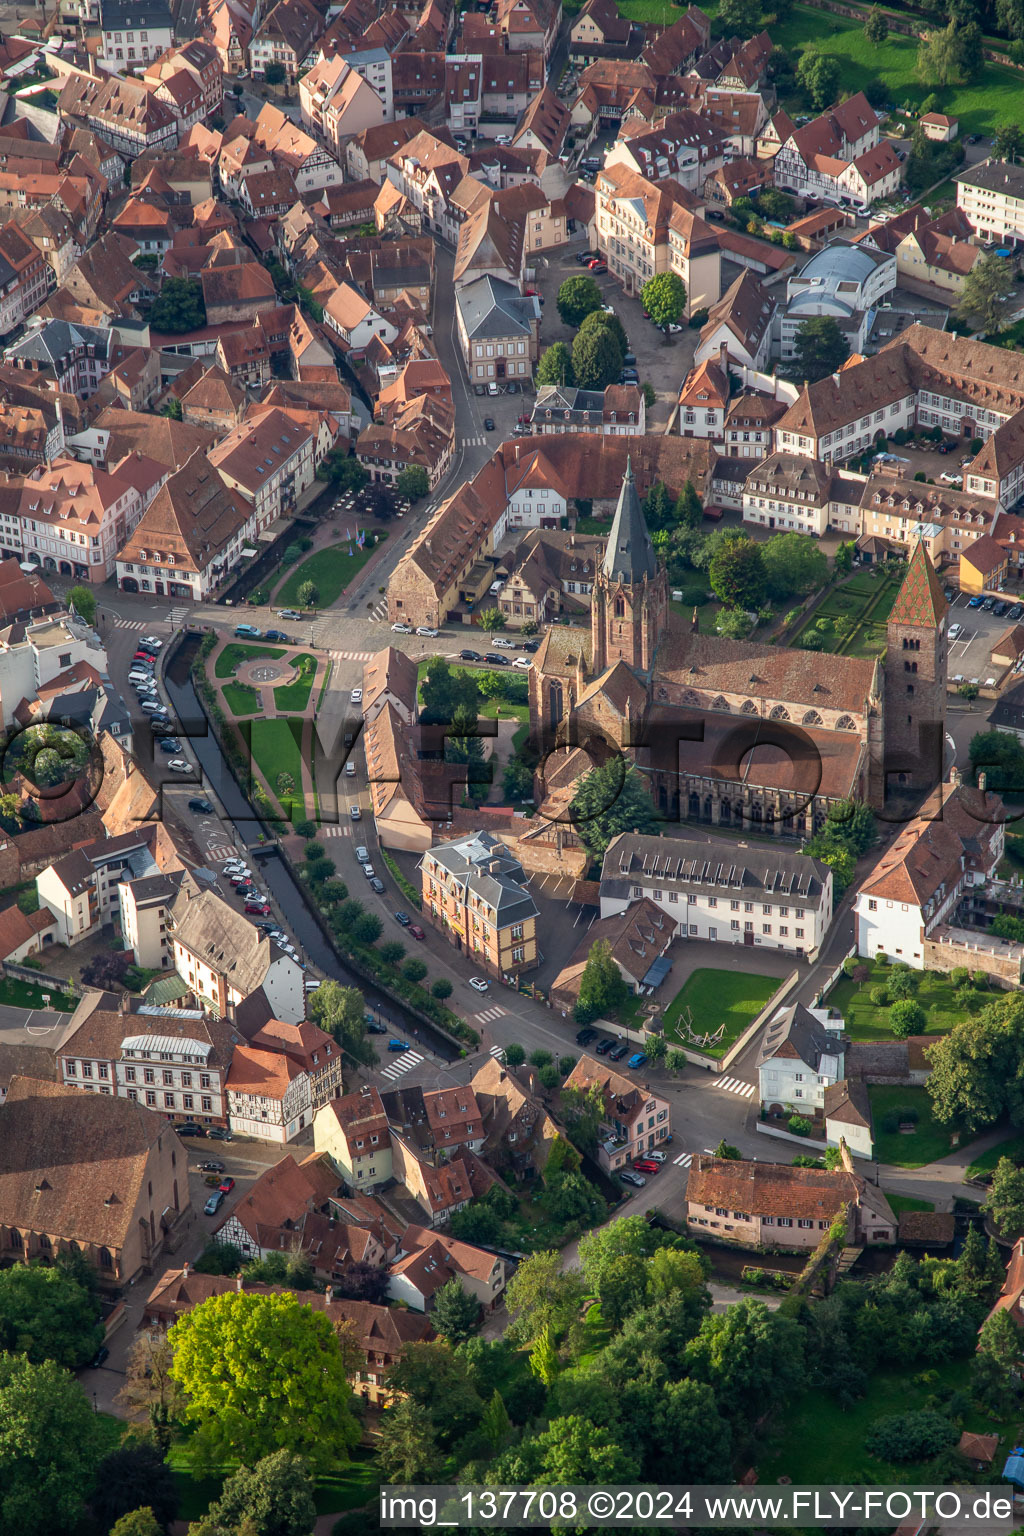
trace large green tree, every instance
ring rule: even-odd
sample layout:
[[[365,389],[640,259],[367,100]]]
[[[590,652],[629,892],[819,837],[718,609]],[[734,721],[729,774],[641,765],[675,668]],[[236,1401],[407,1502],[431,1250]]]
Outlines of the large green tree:
[[[745,1300],[730,1307],[723,1313],[706,1316],[696,1337],[688,1343],[686,1354],[690,1375],[712,1386],[720,1412],[732,1422],[752,1421],[760,1416],[765,1401],[783,1399],[800,1384],[803,1371],[803,1339],[799,1326],[791,1319],[769,1311],[761,1301]]]
[[[1024,1169],[1018,1167],[1010,1158],[1001,1157],[994,1171],[984,1207],[991,1215],[995,1224],[1003,1236],[1008,1239],[1018,1237],[1024,1229]]]
[[[333,979],[326,979],[310,996],[308,1006],[309,1015],[325,1032],[330,1033],[343,1051],[353,1060],[364,1065],[371,1065],[376,1057],[367,1032],[363,994],[355,988],[345,987]]]
[[[161,1532],[176,1518],[180,1500],[174,1473],[165,1459],[164,1451],[153,1441],[130,1438],[105,1457],[98,1468],[95,1488],[90,1499],[91,1512],[103,1530],[107,1530],[120,1519],[143,1506],[148,1506],[156,1518]]]
[[[864,27],[864,34],[870,44],[876,48],[885,43],[889,34],[889,25],[887,15],[876,5],[872,5],[865,20]]]
[[[1006,1106],[1006,1086],[1016,1071],[1016,1062],[1009,1059],[1013,1042],[990,1008],[982,1016],[961,1019],[929,1049],[930,1072],[926,1085],[934,1116],[941,1124],[959,1129],[967,1140],[996,1122]]]
[[[686,308],[686,288],[678,274],[669,270],[651,277],[641,288],[641,303],[655,324],[662,327],[679,322]]]
[[[148,319],[152,330],[159,333],[178,334],[201,328],[206,325],[206,314],[201,283],[197,280],[177,277],[165,278],[158,295],[152,303]]]
[[[381,1416],[377,1433],[376,1455],[382,1469],[389,1481],[395,1484],[434,1484],[443,1478],[444,1458],[439,1447],[432,1417],[428,1410],[409,1398],[403,1398],[389,1406]]]
[[[581,388],[599,390],[618,381],[622,367],[623,353],[614,334],[605,325],[577,331],[572,347],[572,359],[576,382]]]
[[[1000,30],[1013,40],[1019,40],[1024,39],[1024,0],[996,0],[995,12],[997,23]]]
[[[88,1288],[62,1269],[34,1264],[16,1265],[0,1271],[0,1349],[23,1355],[36,1365],[47,1358],[71,1369],[79,1367],[94,1356],[103,1339],[103,1329],[96,1300]]]
[[[387,1385],[392,1391],[404,1395],[429,1413],[439,1447],[446,1452],[477,1424],[485,1406],[463,1351],[453,1350],[444,1339],[408,1344],[402,1359],[387,1374]]]
[[[531,1255],[520,1264],[506,1287],[505,1302],[512,1321],[509,1332],[515,1342],[522,1345],[531,1344],[547,1325],[557,1337],[566,1331],[578,1314],[580,1305],[586,1293],[582,1276],[575,1269],[562,1269],[562,1254],[552,1249]]]
[[[764,599],[766,587],[766,574],[762,545],[743,534],[736,534],[725,541],[712,561],[709,571],[710,584],[716,595],[726,604],[752,610],[759,608]]]
[[[556,342],[545,350],[539,360],[535,377],[535,381],[538,387],[548,385],[571,387],[576,383],[570,348],[565,342]]]
[[[452,1345],[458,1344],[475,1332],[480,1320],[480,1303],[468,1293],[456,1275],[436,1292],[431,1319],[436,1332]]]
[[[1014,279],[1012,264],[993,250],[982,254],[964,280],[956,314],[960,323],[971,329],[996,334],[1007,326],[1010,313],[1016,302]]]
[[[815,316],[806,320],[798,327],[794,343],[795,354],[793,359],[784,365],[784,375],[796,383],[815,382],[839,370],[849,357],[849,344],[835,319],[829,316]]]
[[[963,24],[952,18],[946,27],[923,34],[919,45],[916,65],[918,77],[931,88],[955,85],[966,85],[976,78],[983,65],[982,31],[974,20]]]
[[[420,465],[409,465],[397,476],[396,487],[397,492],[412,502],[420,500],[429,494],[430,486],[429,477],[426,469]]]
[[[761,546],[768,594],[773,600],[780,601],[791,596],[801,596],[824,587],[828,578],[828,560],[816,541],[798,533],[782,533],[770,538]]]
[[[431,657],[421,687],[422,704],[420,718],[423,724],[451,724],[459,707],[470,711],[474,720],[477,716],[480,702],[480,691],[472,675],[464,669],[453,668],[446,657]]]
[[[838,59],[811,46],[802,52],[796,71],[796,79],[810,105],[820,113],[837,100],[841,77],[841,69]]]
[[[208,1518],[216,1528],[249,1536],[309,1536],[316,1520],[315,1485],[308,1464],[285,1449],[266,1455],[251,1467],[242,1466],[225,1481],[220,1497],[210,1508]]]
[[[94,590],[89,586],[77,584],[68,591],[66,600],[69,607],[73,607],[78,615],[90,626],[95,624],[97,609],[97,602]]]
[[[606,940],[598,940],[591,948],[582,974],[577,1002],[574,1011],[576,1022],[585,1024],[596,1018],[612,1015],[624,1004],[630,995],[629,988],[612,956],[610,943]]]
[[[636,1481],[638,1466],[612,1435],[580,1417],[571,1416],[552,1421],[546,1431],[537,1437],[536,1446],[540,1456],[539,1477],[542,1482],[555,1484],[628,1483]]]
[[[74,1378],[52,1360],[36,1365],[20,1354],[0,1353],[0,1536],[64,1536],[75,1529],[93,1485],[100,1456],[100,1426],[93,1407]]]
[[[315,1469],[343,1464],[360,1433],[351,1408],[351,1392],[335,1333],[327,1316],[304,1305],[292,1294],[266,1295],[232,1292],[210,1298],[179,1318],[168,1334],[174,1351],[172,1373],[187,1397],[186,1417],[195,1427],[195,1438],[210,1455],[252,1461],[281,1448],[306,1457]]]
[[[569,815],[575,830],[590,855],[595,858],[603,854],[614,837],[625,830],[648,834],[659,829],[660,822],[647,788],[634,766],[626,764],[625,759],[616,756],[603,766],[596,767],[584,777],[569,807]]]
[[[594,277],[586,274],[579,274],[565,279],[559,287],[556,301],[559,314],[565,324],[575,330],[589,314],[601,308],[603,301],[601,291]]]
[[[745,39],[756,33],[761,24],[762,6],[759,0],[721,0],[716,15],[717,27],[723,36]]]

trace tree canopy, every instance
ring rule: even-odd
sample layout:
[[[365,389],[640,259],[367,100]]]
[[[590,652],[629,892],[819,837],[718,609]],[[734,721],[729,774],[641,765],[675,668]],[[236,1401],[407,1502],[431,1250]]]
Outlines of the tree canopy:
[[[1016,294],[1012,264],[994,251],[983,252],[971,271],[964,277],[956,318],[969,329],[995,334],[1005,328],[1016,302]]]
[[[537,386],[551,385],[571,387],[576,383],[570,347],[565,342],[556,342],[545,350],[540,357],[535,377]]]
[[[578,274],[565,279],[559,287],[556,302],[560,318],[570,328],[577,329],[589,314],[600,309],[603,302],[601,291],[594,277],[588,274]]]
[[[0,1350],[23,1355],[35,1365],[47,1359],[75,1370],[93,1357],[104,1339],[98,1304],[90,1290],[65,1269],[54,1266],[18,1264],[0,1271]]]
[[[786,377],[797,383],[815,382],[839,370],[849,357],[849,345],[836,320],[829,316],[816,316],[808,319],[799,326],[794,341],[795,356],[782,369]]]
[[[206,314],[201,283],[196,279],[173,277],[164,280],[159,293],[151,305],[148,319],[152,330],[159,333],[178,334],[198,329],[206,325]]]
[[[362,993],[355,988],[345,987],[329,977],[311,994],[308,1005],[309,1016],[326,1032],[331,1034],[342,1050],[357,1062],[370,1066],[375,1059],[375,1054],[367,1032],[365,1016],[365,1003]]]
[[[68,1372],[49,1359],[36,1365],[20,1354],[0,1353],[0,1536],[64,1536],[75,1527],[92,1488],[99,1459],[100,1439],[97,1416],[81,1387]]]
[[[586,1024],[593,1019],[614,1014],[625,1002],[630,994],[628,985],[612,956],[610,943],[606,940],[598,940],[592,947],[584,967],[574,1014],[577,1023]]]
[[[641,303],[655,324],[662,327],[679,321],[685,310],[686,302],[686,288],[678,274],[669,270],[657,274],[648,280],[641,289]]]
[[[304,1456],[314,1469],[344,1463],[359,1433],[351,1408],[351,1392],[335,1333],[326,1315],[306,1307],[292,1294],[263,1295],[236,1291],[212,1297],[178,1319],[168,1334],[174,1353],[172,1374],[187,1397],[186,1419],[196,1426],[196,1437],[211,1454],[250,1462],[281,1448]]]
[[[604,324],[578,330],[572,345],[572,360],[576,383],[581,388],[599,390],[618,381],[622,368],[623,350],[611,328]]]
[[[712,560],[709,570],[709,579],[713,590],[723,603],[745,609],[757,609],[764,600],[767,579],[762,545],[743,534],[735,534],[725,540]]]
[[[807,47],[801,55],[796,70],[796,80],[810,104],[816,111],[821,112],[834,103],[838,96],[841,74],[839,60],[812,47]]]
[[[569,816],[578,835],[592,858],[603,855],[613,838],[623,831],[654,832],[661,824],[645,783],[634,766],[618,756],[590,771],[582,780],[569,807]]]

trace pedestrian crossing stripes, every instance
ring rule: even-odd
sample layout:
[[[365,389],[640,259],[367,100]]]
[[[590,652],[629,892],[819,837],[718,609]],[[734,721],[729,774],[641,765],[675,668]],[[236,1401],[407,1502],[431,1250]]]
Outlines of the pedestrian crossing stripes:
[[[170,610],[167,616],[167,621],[171,624],[172,628],[179,628],[191,612],[191,608],[181,607],[177,607]]]
[[[370,660],[375,653],[342,651],[333,649],[329,651],[329,655],[336,660],[343,660],[364,662]]]
[[[374,623],[385,622],[388,616],[388,609],[387,600],[383,599],[369,614],[369,622]]]
[[[463,437],[461,441],[463,447],[481,446],[485,444],[487,440],[484,434],[467,437]]]
[[[756,1086],[728,1077],[717,1080],[716,1086],[728,1092],[748,1098],[754,1094]]]
[[[504,1062],[505,1056],[504,1048],[499,1045],[495,1045],[490,1048],[489,1054],[494,1057]]]
[[[506,1011],[500,1007],[496,1006],[480,1012],[475,1015],[476,1020],[481,1023],[486,1023],[504,1016]]]
[[[689,1167],[692,1161],[693,1154],[689,1153],[683,1153],[673,1159],[674,1166],[681,1167]]]
[[[211,862],[222,863],[229,859],[238,857],[236,851],[231,847],[227,845],[221,845],[207,849],[207,857]]]
[[[319,824],[317,832],[317,836],[339,836],[350,837],[352,834],[350,826],[337,823],[330,824]]]
[[[135,620],[135,621],[118,617],[113,620],[115,629],[116,628],[132,631],[140,631],[146,628],[148,621]]]
[[[423,1054],[413,1051],[407,1051],[399,1056],[391,1065],[383,1069],[381,1076],[392,1082],[424,1060]]]

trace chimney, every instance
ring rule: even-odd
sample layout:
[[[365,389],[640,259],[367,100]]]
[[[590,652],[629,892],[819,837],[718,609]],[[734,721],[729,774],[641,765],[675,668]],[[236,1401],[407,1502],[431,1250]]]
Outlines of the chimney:
[[[951,771],[950,778],[951,784],[955,787],[960,787],[962,784],[962,773],[958,766],[954,765]]]
[[[128,1014],[130,1011],[130,998],[128,993],[124,993],[120,999],[119,1010],[122,1014]]]
[[[721,341],[719,349],[719,364],[723,371],[728,375],[728,350],[726,341]]]
[[[840,382],[840,375],[838,371],[837,371],[832,374],[832,379],[834,384],[838,389]]]

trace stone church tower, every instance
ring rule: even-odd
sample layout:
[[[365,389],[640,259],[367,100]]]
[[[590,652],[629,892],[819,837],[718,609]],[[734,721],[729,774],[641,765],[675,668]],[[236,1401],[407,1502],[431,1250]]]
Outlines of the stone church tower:
[[[669,611],[667,573],[659,566],[641,507],[630,459],[628,461],[603,560],[595,578],[592,600],[592,673],[598,676],[620,661],[649,678],[660,639],[667,627]]]
[[[943,779],[947,693],[948,606],[939,580],[922,542],[916,543],[906,574],[887,622],[887,647],[883,666],[884,754],[872,799],[878,809],[894,797],[917,796],[932,791]]]

